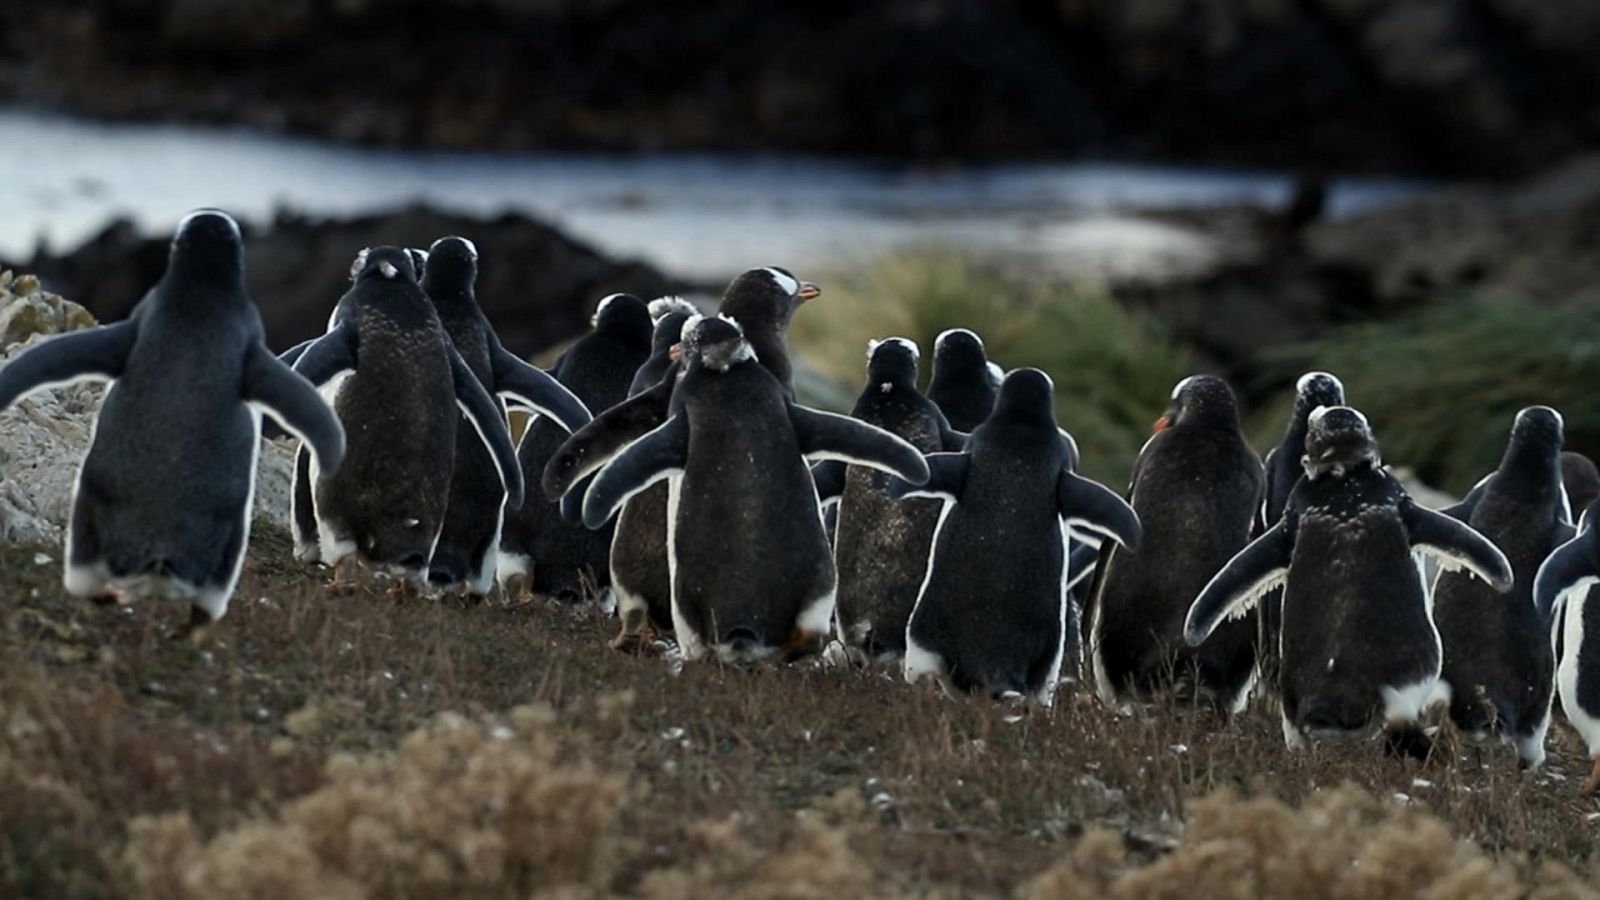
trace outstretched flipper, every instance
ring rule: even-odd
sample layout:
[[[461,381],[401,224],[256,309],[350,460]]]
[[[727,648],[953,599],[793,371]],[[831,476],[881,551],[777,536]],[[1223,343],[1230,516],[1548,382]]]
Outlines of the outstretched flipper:
[[[569,433],[577,431],[592,420],[591,412],[579,398],[549,374],[525,362],[502,348],[496,348],[491,359],[495,391],[514,405],[525,407],[536,413],[551,418]]]
[[[662,480],[682,473],[686,464],[689,432],[687,418],[677,414],[629,446],[601,471],[587,491],[583,508],[583,524],[592,529],[600,528],[614,515],[628,499]]]
[[[319,338],[311,338],[299,343],[278,355],[277,359],[285,365],[292,368],[297,363],[299,359],[310,346],[316,342]]]
[[[1101,548],[1075,539],[1071,542],[1068,554],[1068,578],[1066,590],[1073,590],[1077,585],[1093,575],[1098,565]]]
[[[1492,472],[1479,480],[1463,499],[1454,505],[1437,510],[1442,514],[1464,523],[1469,522],[1471,516],[1486,489],[1487,485],[1496,473]]]
[[[520,509],[524,495],[524,484],[520,465],[510,439],[503,408],[485,389],[454,347],[447,345],[458,405],[493,457],[507,495],[507,508]]]
[[[1057,492],[1058,512],[1071,528],[1080,528],[1116,541],[1131,550],[1136,550],[1142,540],[1142,528],[1137,516],[1127,502],[1102,485],[1063,469],[1058,477]]]
[[[563,494],[560,500],[559,510],[562,520],[573,525],[581,525],[583,521],[583,503],[588,490],[598,475],[590,475]]]
[[[847,464],[839,460],[826,460],[815,464],[810,468],[820,504],[825,507],[841,500],[846,484]]]
[[[541,486],[546,499],[558,499],[576,483],[599,469],[631,443],[664,423],[668,417],[672,388],[670,381],[664,381],[607,410],[573,434],[551,456],[542,474]]]
[[[1547,623],[1553,618],[1570,595],[1600,583],[1600,539],[1591,522],[1573,538],[1556,548],[1540,566],[1533,583],[1533,599],[1541,618]]]
[[[345,432],[337,416],[307,380],[282,363],[261,345],[255,343],[249,351],[245,362],[243,391],[245,400],[260,408],[315,452],[320,470],[326,477],[338,469],[345,450]]]
[[[356,364],[357,336],[354,327],[342,323],[321,337],[316,339],[302,351],[292,368],[316,387],[320,387],[342,374],[354,371]]]
[[[959,502],[963,489],[970,458],[966,453],[933,453],[924,457],[929,473],[926,483],[914,484],[897,477],[892,479],[889,486],[890,498],[897,500],[909,497],[924,497]]]
[[[1188,646],[1199,646],[1223,620],[1242,617],[1251,611],[1263,596],[1283,585],[1291,562],[1294,542],[1287,515],[1239,552],[1211,579],[1191,605],[1185,621],[1184,638]]]
[[[1512,586],[1513,574],[1510,565],[1503,553],[1490,541],[1474,529],[1452,517],[1409,503],[1401,512],[1410,538],[1412,549],[1434,557],[1443,571],[1466,570],[1487,582],[1498,591],[1505,592]]]
[[[5,409],[22,396],[42,389],[90,380],[111,380],[120,375],[137,334],[136,320],[131,319],[119,323],[77,331],[51,338],[28,350],[0,368],[0,410]]]
[[[888,431],[847,416],[822,412],[790,404],[790,418],[803,455],[809,460],[818,461],[834,460],[881,470],[913,484],[924,484],[929,476],[928,467],[921,452],[909,443]]]

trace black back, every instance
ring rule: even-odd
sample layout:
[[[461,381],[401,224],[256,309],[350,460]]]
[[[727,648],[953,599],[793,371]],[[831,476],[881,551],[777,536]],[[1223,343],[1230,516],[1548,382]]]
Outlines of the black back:
[[[1539,567],[1565,534],[1566,513],[1559,458],[1564,429],[1559,415],[1545,407],[1533,407],[1519,412],[1506,451],[1497,470],[1479,487],[1466,522],[1498,546],[1512,565],[1514,580],[1510,594],[1502,594],[1486,583],[1464,572],[1441,572],[1434,586],[1434,617],[1444,648],[1443,677],[1452,689],[1450,712],[1458,727],[1468,732],[1495,732],[1508,736],[1527,736],[1545,719],[1554,685],[1555,661],[1549,634],[1533,605],[1532,588]]]
[[[1129,499],[1144,529],[1144,541],[1136,552],[1115,544],[1103,555],[1092,607],[1091,648],[1102,693],[1131,691],[1141,697],[1160,689],[1176,687],[1180,697],[1204,696],[1228,710],[1242,699],[1255,663],[1256,623],[1246,619],[1221,623],[1199,648],[1188,648],[1183,641],[1184,622],[1190,603],[1213,577],[1248,541],[1265,482],[1261,462],[1242,435],[1236,399],[1226,382],[1211,376],[1196,376],[1180,382],[1163,422],[1170,423],[1150,439],[1135,463]]]
[[[500,544],[506,551],[529,558],[532,566],[532,590],[537,594],[581,600],[584,578],[601,588],[610,584],[608,557],[615,522],[595,531],[562,519],[558,503],[530,496],[519,510],[507,510]],[[593,329],[569,348],[552,374],[597,415],[626,398],[635,374],[651,353],[652,323],[645,303],[632,295],[617,294],[603,300],[595,316]],[[518,449],[518,458],[526,478],[539,478],[550,456],[564,443],[569,434],[558,424],[541,417],[531,423]]]
[[[968,433],[978,427],[992,413],[999,390],[999,380],[986,356],[983,343],[975,333],[965,329],[954,329],[940,334],[935,343],[931,378],[927,393],[928,398],[937,404],[953,429]]]

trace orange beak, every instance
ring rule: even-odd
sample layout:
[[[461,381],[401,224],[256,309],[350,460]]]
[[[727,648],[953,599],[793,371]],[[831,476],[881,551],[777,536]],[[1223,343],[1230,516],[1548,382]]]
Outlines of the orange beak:
[[[1173,424],[1171,416],[1165,414],[1158,418],[1152,427],[1152,433],[1158,433],[1168,428]]]
[[[797,294],[799,300],[803,302],[812,300],[821,295],[822,291],[816,284],[808,282],[802,282],[799,287]]]
[[[679,362],[683,356],[683,351],[681,343],[673,344],[669,349],[669,361],[674,362]]]

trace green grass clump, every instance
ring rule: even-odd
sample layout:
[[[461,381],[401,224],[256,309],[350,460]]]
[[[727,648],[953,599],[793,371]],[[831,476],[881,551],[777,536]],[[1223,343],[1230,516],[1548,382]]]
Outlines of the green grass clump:
[[[1192,354],[1155,324],[1127,310],[1099,286],[1061,281],[1016,280],[950,253],[924,252],[887,259],[866,270],[827,280],[818,308],[797,314],[792,333],[798,355],[821,376],[842,386],[852,399],[865,383],[865,350],[869,339],[897,336],[912,338],[924,349],[923,381],[930,375],[933,341],[946,328],[967,327],[983,337],[989,356],[1005,368],[1038,367],[1051,375],[1057,387],[1057,420],[1080,443],[1085,474],[1117,486],[1123,484],[1153,422],[1165,409],[1173,385],[1191,372]]]
[[[1600,396],[1593,388],[1600,380],[1600,330],[1596,329],[1597,298],[1579,298],[1555,306],[1538,306],[1512,298],[1485,296],[1444,297],[1411,318],[1350,326],[1268,359],[1277,377],[1290,378],[1310,368],[1335,372],[1345,382],[1348,401],[1368,415],[1388,463],[1411,467],[1424,482],[1460,494],[1498,464],[1517,410],[1541,403],[1559,410],[1566,421],[1566,447],[1593,456],[1600,454]],[[1280,405],[1257,416],[1253,433],[1260,447],[1277,442],[1287,419],[1289,396]]]

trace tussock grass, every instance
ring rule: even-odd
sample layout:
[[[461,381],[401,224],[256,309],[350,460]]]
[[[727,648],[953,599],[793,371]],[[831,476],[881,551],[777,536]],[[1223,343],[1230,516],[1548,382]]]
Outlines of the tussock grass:
[[[268,529],[255,540],[231,615],[198,644],[166,637],[181,612],[150,603],[125,612],[62,597],[56,563],[34,565],[35,548],[0,549],[0,555],[0,896],[173,897],[680,897],[1004,896],[1026,884],[1036,897],[1076,880],[1128,897],[1165,878],[1202,892],[1275,897],[1295,881],[1256,876],[1249,889],[1201,879],[1203,863],[1231,873],[1270,846],[1286,871],[1325,864],[1340,853],[1392,873],[1398,885],[1434,884],[1441,870],[1416,852],[1379,855],[1377,836],[1433,829],[1424,850],[1532,884],[1544,864],[1587,873],[1596,840],[1584,817],[1600,804],[1574,796],[1588,763],[1575,737],[1557,727],[1546,772],[1523,775],[1505,748],[1445,747],[1430,765],[1384,758],[1375,743],[1286,752],[1275,715],[1253,709],[1231,723],[1167,704],[1115,717],[1077,689],[1063,688],[1055,712],[1017,715],[985,700],[952,700],[876,671],[691,666],[674,676],[663,659],[621,657],[605,647],[615,627],[592,611],[542,605],[461,607],[370,592],[335,597],[292,561],[286,536]],[[1370,841],[1321,833],[1327,795],[1347,783]],[[1310,896],[1378,896],[1333,889]],[[1206,800],[1220,789],[1241,799]]]
[[[948,328],[970,328],[981,335],[991,358],[1007,369],[1032,366],[1048,372],[1056,383],[1058,423],[1079,440],[1085,473],[1115,485],[1124,484],[1133,459],[1164,408],[1176,382],[1192,372],[1193,355],[1154,323],[1126,309],[1098,285],[1019,280],[953,253],[931,251],[891,257],[863,271],[827,279],[825,297],[795,317],[791,337],[799,356],[853,400],[865,382],[865,349],[870,339],[901,335],[916,340],[923,350],[923,382],[930,376],[933,341]]]
[[[1412,467],[1425,482],[1461,495],[1498,464],[1516,412],[1527,405],[1551,405],[1565,416],[1567,447],[1594,456],[1600,452],[1600,395],[1592,389],[1600,380],[1600,332],[1594,327],[1600,296],[1580,298],[1556,306],[1536,305],[1506,297],[1468,295],[1439,301],[1418,314],[1399,320],[1348,326],[1320,340],[1268,357],[1277,378],[1292,381],[1301,371],[1316,368],[1335,372],[1345,383],[1350,401],[1368,415],[1388,462]],[[1280,437],[1292,398],[1287,398],[1255,418],[1258,446],[1268,446]]]

